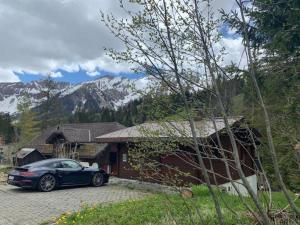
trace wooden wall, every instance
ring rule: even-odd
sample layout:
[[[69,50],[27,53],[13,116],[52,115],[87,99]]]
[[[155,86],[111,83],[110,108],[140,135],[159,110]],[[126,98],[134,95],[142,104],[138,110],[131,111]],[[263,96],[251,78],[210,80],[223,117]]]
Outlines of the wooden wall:
[[[112,149],[117,152],[118,156],[117,165],[114,166],[117,168],[117,173],[113,174],[121,178],[132,179],[142,179],[148,181],[166,183],[171,180],[178,185],[191,184],[198,184],[204,182],[204,178],[200,169],[193,166],[193,162],[197,162],[196,157],[190,149],[186,148],[183,154],[170,155],[162,156],[157,159],[162,166],[158,166],[156,173],[159,172],[160,176],[153,175],[154,179],[142,178],[138,172],[132,168],[129,162],[131,157],[128,153],[128,145],[124,143],[119,143],[117,144],[112,144]],[[207,169],[215,172],[215,176],[210,172],[210,180],[212,184],[222,184],[229,181],[226,171],[224,162],[220,159],[217,158],[213,159],[203,158]],[[255,174],[253,169],[254,165],[251,157],[254,157],[254,153],[250,146],[244,149],[239,143],[238,145],[241,162],[246,165],[241,166],[246,176],[249,176]],[[222,143],[223,147],[230,151],[232,151],[228,137],[222,137]],[[233,179],[240,179],[236,169],[232,166],[230,170]]]
[[[131,179],[135,179],[139,177],[139,173],[131,167],[130,162],[129,164],[128,149],[126,145],[127,144],[119,144],[118,147],[118,153],[117,151],[118,157],[118,177],[123,178]],[[126,155],[127,159],[127,161],[126,163],[123,159],[124,156],[122,155]]]

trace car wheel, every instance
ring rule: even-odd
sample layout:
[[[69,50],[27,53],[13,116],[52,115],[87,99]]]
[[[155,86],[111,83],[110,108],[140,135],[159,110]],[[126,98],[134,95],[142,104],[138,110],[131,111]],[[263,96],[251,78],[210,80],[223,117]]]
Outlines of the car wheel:
[[[104,183],[104,178],[103,174],[99,173],[95,173],[92,178],[92,185],[96,187],[102,186]]]
[[[45,174],[47,175],[42,176],[39,182],[38,189],[41,191],[45,192],[49,192],[53,190],[55,188],[56,184],[56,180],[54,176],[50,174]]]

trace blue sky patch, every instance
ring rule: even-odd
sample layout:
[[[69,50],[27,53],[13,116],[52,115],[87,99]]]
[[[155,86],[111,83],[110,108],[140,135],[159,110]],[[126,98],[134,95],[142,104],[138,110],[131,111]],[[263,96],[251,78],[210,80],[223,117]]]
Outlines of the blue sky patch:
[[[128,72],[114,73],[103,70],[96,71],[101,75],[94,76],[90,76],[87,71],[80,69],[79,71],[75,72],[69,72],[62,70],[58,70],[54,72],[60,72],[62,75],[62,77],[58,77],[54,78],[53,79],[60,82],[66,82],[70,83],[75,84],[91,80],[94,80],[100,77],[107,76],[105,75],[117,76],[126,77],[130,79],[134,79],[143,77],[143,74],[131,73]],[[15,73],[20,79],[22,82],[27,83],[38,80],[44,79],[45,77],[46,76],[27,73]]]
[[[233,39],[239,38],[241,36],[238,34],[234,32],[236,31],[233,31],[229,25],[230,24],[224,23],[220,26],[219,31],[220,33],[223,37]]]

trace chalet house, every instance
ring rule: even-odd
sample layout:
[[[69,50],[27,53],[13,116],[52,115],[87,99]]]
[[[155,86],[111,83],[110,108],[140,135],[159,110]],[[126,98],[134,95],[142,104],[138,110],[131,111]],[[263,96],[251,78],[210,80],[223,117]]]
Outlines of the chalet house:
[[[105,151],[109,151],[107,159],[103,159],[102,166],[106,168],[111,174],[121,178],[134,179],[142,179],[148,181],[165,183],[168,184],[168,178],[176,178],[174,182],[180,185],[188,184],[192,183],[197,184],[203,183],[204,179],[201,170],[198,165],[195,151],[192,147],[192,136],[190,127],[188,121],[178,121],[180,122],[146,123],[99,136],[95,139],[100,143],[110,145]],[[229,192],[236,193],[229,182],[228,176],[225,169],[225,164],[219,151],[223,151],[230,163],[230,172],[233,179],[237,181],[240,179],[233,162],[231,142],[225,128],[224,120],[220,117],[213,120],[209,119],[203,119],[195,122],[197,137],[203,159],[210,176],[210,181],[212,184],[224,186]],[[254,189],[257,190],[257,186],[256,169],[254,161],[255,157],[254,144],[259,145],[258,139],[259,133],[254,129],[243,126],[245,120],[241,117],[231,117],[229,123],[235,136],[243,171],[248,180]],[[147,168],[132,166],[134,159],[143,163],[151,162]],[[142,159],[142,155],[135,155],[134,149],[142,149],[143,154],[149,154],[146,159]],[[240,192],[247,194],[243,186],[239,184]],[[172,142],[175,143],[171,150],[165,151]],[[158,154],[150,155],[151,151],[157,151],[158,147]],[[147,174],[152,174],[152,176],[144,176]],[[143,176],[140,172],[144,170]]]
[[[124,126],[116,122],[106,122],[104,123],[91,123],[69,124],[61,124],[47,129],[38,136],[31,141],[26,147],[36,149],[46,158],[51,158],[56,157],[63,158],[61,157],[71,158],[82,161],[87,162],[91,164],[95,162],[100,164],[101,158],[103,158],[102,154],[107,147],[107,144],[102,144],[96,143],[96,137],[102,135],[126,128]]]

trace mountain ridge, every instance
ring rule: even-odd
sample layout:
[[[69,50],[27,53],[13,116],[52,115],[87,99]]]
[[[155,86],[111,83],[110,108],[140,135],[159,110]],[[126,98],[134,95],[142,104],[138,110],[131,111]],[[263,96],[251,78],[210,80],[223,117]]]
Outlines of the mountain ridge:
[[[150,82],[148,78],[144,77],[136,79],[131,79],[124,77],[107,75],[96,79],[76,84],[72,84],[64,82],[57,82],[57,88],[58,100],[61,104],[65,113],[69,113],[74,114],[78,109],[93,110],[101,108],[117,108],[126,104],[131,101],[140,97],[141,96],[140,92],[146,90]],[[14,115],[18,112],[17,107],[25,93],[30,99],[34,108],[42,104],[44,99],[41,95],[41,90],[46,87],[43,84],[43,80],[38,81],[34,81],[27,83],[18,82],[12,83],[0,83],[0,112]]]

